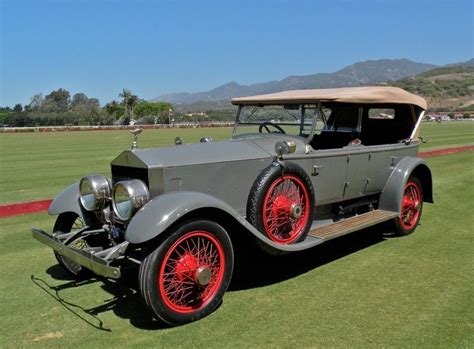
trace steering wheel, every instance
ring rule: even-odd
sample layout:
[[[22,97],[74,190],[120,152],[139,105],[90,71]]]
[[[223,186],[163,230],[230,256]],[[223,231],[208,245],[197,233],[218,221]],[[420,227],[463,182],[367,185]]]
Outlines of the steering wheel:
[[[259,125],[259,133],[262,133],[262,131],[265,127],[265,130],[269,133],[277,133],[286,134],[286,133],[280,126],[268,121],[264,122]],[[269,126],[271,126],[277,129],[278,132],[271,132],[268,127]]]

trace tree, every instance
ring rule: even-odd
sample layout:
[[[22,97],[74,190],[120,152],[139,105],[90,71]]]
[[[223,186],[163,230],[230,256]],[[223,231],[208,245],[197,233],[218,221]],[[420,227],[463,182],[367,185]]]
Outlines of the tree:
[[[137,104],[139,100],[138,96],[134,95],[133,95],[131,91],[127,89],[123,89],[122,93],[118,94],[120,95],[118,96],[122,98],[122,103],[125,107],[127,115],[127,118],[123,120],[124,125],[125,124],[129,124],[130,121],[133,117],[133,110],[134,108]]]
[[[44,97],[42,93],[38,93],[31,97],[29,107],[30,110],[35,111],[39,110],[44,100]]]
[[[125,115],[125,107],[121,104],[114,100],[115,101],[110,102],[105,105],[104,109],[108,115],[113,116],[115,120],[118,120]]]
[[[5,111],[0,111],[0,126],[8,125],[9,123],[9,113]]]
[[[50,105],[50,109],[55,109],[54,106],[55,105],[58,112],[67,112],[69,109],[71,101],[70,95],[69,91],[66,90],[62,88],[58,88],[60,89],[53,91],[45,97],[45,102],[48,102],[48,108]]]
[[[92,110],[96,109],[100,108],[100,103],[98,99],[96,98],[89,98],[83,93],[77,93],[73,96],[71,104],[71,110],[75,113],[82,115],[89,115],[94,111]]]
[[[13,109],[13,111],[17,113],[21,113],[23,110],[23,108],[21,104],[16,104]]]
[[[89,105],[94,108],[94,107],[98,108],[100,107],[100,103],[99,99],[95,98],[90,98],[89,101]]]
[[[58,106],[56,102],[52,99],[51,98],[49,99],[46,98],[42,103],[40,109],[41,112],[44,113],[56,113],[60,111]]]
[[[147,123],[151,123],[148,121],[153,120],[159,123],[169,123],[169,111],[173,109],[172,104],[164,102],[149,102],[143,101],[138,103],[136,107],[134,112],[136,116],[142,118],[142,119],[147,118]]]
[[[89,102],[89,98],[83,93],[77,93],[72,97],[71,106],[71,110],[79,109],[83,106],[89,107],[88,106]]]

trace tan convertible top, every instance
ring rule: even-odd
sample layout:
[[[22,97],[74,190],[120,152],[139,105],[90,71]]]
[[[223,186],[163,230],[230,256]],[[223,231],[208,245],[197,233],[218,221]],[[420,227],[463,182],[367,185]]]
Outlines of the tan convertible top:
[[[232,99],[232,104],[237,105],[270,104],[301,103],[327,102],[332,101],[344,103],[364,103],[375,104],[380,103],[409,104],[415,105],[426,110],[427,104],[424,98],[418,96],[396,87],[390,87],[368,86],[366,87],[358,87],[318,89],[292,90],[269,94],[236,98]]]

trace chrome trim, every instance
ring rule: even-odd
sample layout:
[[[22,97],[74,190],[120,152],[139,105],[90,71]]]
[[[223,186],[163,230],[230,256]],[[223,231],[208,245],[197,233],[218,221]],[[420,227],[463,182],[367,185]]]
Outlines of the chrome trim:
[[[121,278],[121,272],[120,268],[111,266],[104,260],[88,252],[76,249],[70,248],[59,242],[50,235],[39,229],[32,228],[32,237],[53,249],[63,256],[68,258],[86,268],[91,270],[97,274],[106,277],[116,279]]]

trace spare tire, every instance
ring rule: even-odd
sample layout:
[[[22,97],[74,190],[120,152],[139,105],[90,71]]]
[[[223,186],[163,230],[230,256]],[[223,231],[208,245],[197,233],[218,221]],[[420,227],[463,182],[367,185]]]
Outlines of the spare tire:
[[[254,183],[250,192],[247,205],[247,219],[262,233],[274,242],[282,244],[290,244],[302,241],[306,238],[312,223],[314,215],[314,190],[310,179],[306,173],[299,165],[286,161],[283,165],[274,163],[263,170]]]

